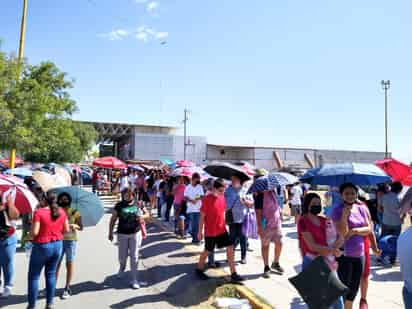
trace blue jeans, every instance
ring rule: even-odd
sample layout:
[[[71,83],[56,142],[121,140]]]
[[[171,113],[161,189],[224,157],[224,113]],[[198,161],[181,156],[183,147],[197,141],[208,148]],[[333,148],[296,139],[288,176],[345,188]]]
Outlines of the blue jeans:
[[[344,309],[344,306],[343,297],[339,297],[339,299],[329,308],[332,309]],[[308,266],[312,261],[313,260],[306,256],[304,256],[302,264],[302,270]]]
[[[232,223],[229,227],[230,233],[230,237],[234,247],[235,250],[238,244],[240,244],[241,250],[241,260],[246,259],[247,249],[247,239],[242,230],[242,223]]]
[[[406,309],[412,309],[412,292],[408,291],[408,290],[405,285],[403,289],[403,297],[405,308]]]
[[[56,283],[56,269],[62,253],[62,247],[63,249],[62,240],[43,244],[34,244],[31,255],[29,264],[28,283],[28,298],[29,308],[35,308],[36,301],[38,296],[39,288],[39,279],[43,268],[45,267],[46,293],[47,304],[52,306],[55,293]]]
[[[188,216],[188,222],[190,233],[192,237],[192,242],[196,243],[200,241],[198,239],[199,225],[200,217],[200,213],[189,213]]]
[[[14,259],[16,252],[17,242],[17,238],[16,233],[4,240],[0,241],[0,276],[3,271],[4,279],[4,286],[13,287],[14,267]]]

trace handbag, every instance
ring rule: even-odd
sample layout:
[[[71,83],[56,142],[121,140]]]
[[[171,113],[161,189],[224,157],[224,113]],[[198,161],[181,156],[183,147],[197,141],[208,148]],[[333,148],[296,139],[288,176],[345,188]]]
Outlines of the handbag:
[[[232,204],[231,208],[227,209],[225,212],[225,221],[226,225],[230,225],[234,223],[233,211],[232,210],[235,204],[239,198],[239,196],[237,196],[237,197]]]

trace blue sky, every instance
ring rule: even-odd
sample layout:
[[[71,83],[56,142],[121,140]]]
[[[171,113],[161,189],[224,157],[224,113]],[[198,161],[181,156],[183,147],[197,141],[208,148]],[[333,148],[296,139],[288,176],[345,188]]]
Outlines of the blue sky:
[[[216,143],[269,145],[384,151],[384,117],[383,92],[380,85],[380,79],[390,79],[392,83],[390,91],[390,150],[400,159],[412,161],[411,138],[412,95],[409,89],[412,81],[411,1],[401,0],[397,1],[275,0],[242,1],[226,0],[58,0],[30,0],[29,5],[25,55],[33,64],[49,59],[77,80],[72,93],[80,109],[75,119],[169,125],[180,126],[185,106],[191,110],[189,128],[190,134],[207,136],[209,141]],[[3,41],[2,50],[17,51],[22,0],[1,0],[0,5],[0,37]]]

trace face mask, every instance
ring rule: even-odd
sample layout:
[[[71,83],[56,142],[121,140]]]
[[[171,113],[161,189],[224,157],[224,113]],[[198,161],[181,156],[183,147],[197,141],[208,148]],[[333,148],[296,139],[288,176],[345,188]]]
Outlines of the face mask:
[[[64,207],[68,207],[70,204],[71,203],[61,201],[59,204],[59,206]]]
[[[312,205],[310,209],[310,213],[314,215],[316,215],[320,214],[322,210],[322,206],[320,205]]]

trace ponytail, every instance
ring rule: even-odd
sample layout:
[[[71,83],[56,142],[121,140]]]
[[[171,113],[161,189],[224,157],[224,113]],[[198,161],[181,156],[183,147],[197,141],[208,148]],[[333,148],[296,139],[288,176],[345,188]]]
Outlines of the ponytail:
[[[51,217],[53,221],[57,220],[60,216],[59,208],[57,204],[57,199],[55,194],[53,193],[51,194],[49,194],[47,199],[49,210],[50,208],[51,213]]]

